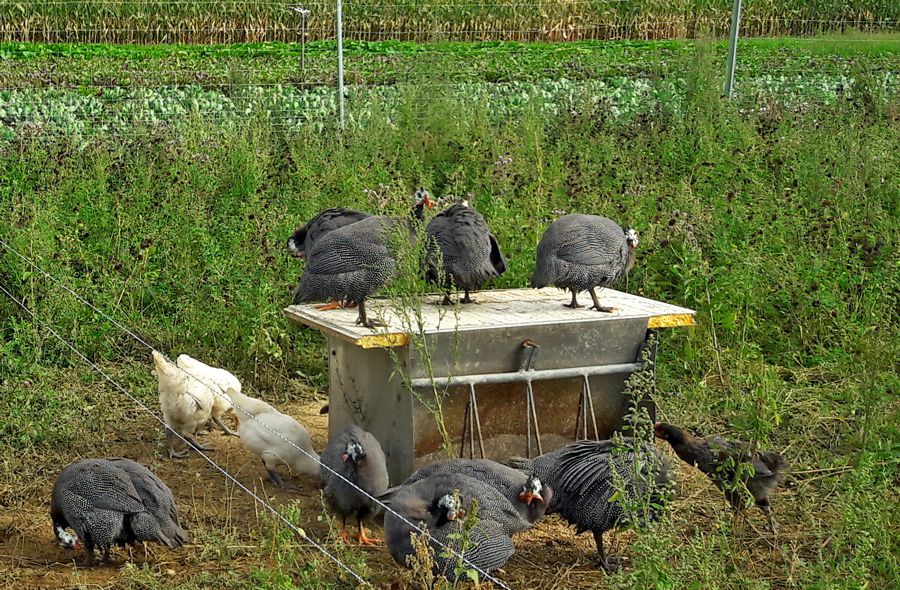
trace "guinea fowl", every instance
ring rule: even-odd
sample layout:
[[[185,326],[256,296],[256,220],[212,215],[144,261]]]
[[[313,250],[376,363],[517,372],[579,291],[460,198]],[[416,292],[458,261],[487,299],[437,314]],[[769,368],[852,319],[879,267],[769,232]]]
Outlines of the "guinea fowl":
[[[141,464],[126,458],[107,459],[111,464],[127,473],[132,483],[148,513],[158,524],[161,532],[166,538],[176,541],[179,546],[189,541],[188,534],[180,525],[174,498],[170,488],[148,468]],[[138,540],[133,538],[132,543]]]
[[[572,294],[571,302],[567,306],[574,309],[582,306],[577,303],[577,293],[588,289],[593,301],[592,309],[604,312],[613,312],[614,308],[601,306],[595,289],[610,286],[626,275],[634,265],[635,257],[634,251],[639,242],[637,232],[630,228],[624,229],[606,217],[581,214],[570,214],[559,218],[550,225],[543,235],[538,245],[536,267],[531,279],[531,286],[538,289],[551,284],[561,289],[569,289]]]
[[[333,230],[317,241],[316,245],[307,254],[309,263],[293,296],[293,304],[309,301],[345,299],[359,305],[357,323],[369,328],[381,325],[378,321],[369,319],[366,314],[365,299],[386,284],[396,273],[396,261],[390,250],[390,234],[394,231],[402,231],[402,221],[386,216],[374,216]],[[415,194],[415,203],[412,213],[415,223],[424,220],[423,207],[434,207],[427,190],[419,189]]]
[[[280,467],[287,467],[291,476],[300,474],[315,475],[319,473],[319,457],[313,448],[311,438],[306,428],[290,416],[282,413],[266,402],[246,395],[230,387],[226,392],[234,404],[239,421],[238,433],[244,447],[259,457],[266,468],[270,481],[279,488],[297,490],[296,486],[285,483],[277,470]]]
[[[532,459],[512,458],[508,461],[513,466],[531,472],[553,488],[554,494],[547,510],[548,514],[557,513],[576,528],[576,534],[592,531],[602,567],[609,572],[616,569],[618,560],[605,554],[602,533],[627,523],[628,515],[619,501],[614,501],[616,472],[624,484],[624,491],[630,500],[649,498],[649,518],[655,518],[655,512],[652,507],[659,504],[663,498],[664,489],[671,480],[671,467],[667,459],[653,446],[643,443],[635,447],[633,439],[626,439],[619,449],[613,441],[578,441]],[[635,454],[635,448],[642,450]]]
[[[490,232],[487,224],[482,215],[470,207],[466,200],[462,204],[453,205],[433,218],[427,226],[428,248],[426,277],[430,282],[441,285],[445,290],[444,306],[451,303],[449,295],[451,284],[465,291],[461,303],[471,303],[470,291],[477,290],[489,279],[500,275],[506,271],[506,264],[496,239]]]
[[[352,424],[332,439],[321,456],[320,478],[324,485],[324,496],[329,506],[342,520],[341,538],[348,540],[349,536],[346,532],[346,519],[350,516],[355,516],[358,527],[357,540],[362,544],[370,545],[380,541],[366,536],[362,521],[376,510],[372,499],[359,491],[357,487],[374,497],[380,495],[387,489],[389,481],[385,456],[380,443],[372,434]],[[336,475],[333,471],[344,477],[347,481]]]
[[[173,459],[186,457],[188,453],[187,448],[177,453],[174,449],[174,440],[176,432],[194,448],[204,451],[215,451],[215,448],[203,445],[194,440],[195,433],[210,420],[216,396],[213,390],[205,383],[193,377],[169,361],[155,349],[152,353],[154,364],[153,374],[157,377],[161,408],[166,427],[166,437],[169,457]]]
[[[152,506],[145,505],[142,495],[136,488],[129,473],[109,460],[99,459],[87,459],[72,463],[61,472],[55,483],[52,494],[50,512],[56,538],[61,547],[73,548],[79,540],[83,543],[88,564],[93,563],[95,547],[103,552],[103,560],[107,562],[112,544],[122,545],[148,541],[158,542],[172,548],[178,547],[187,540],[186,534],[179,526],[171,527],[170,519],[159,520]],[[66,532],[67,527],[75,531],[75,537]]]
[[[287,245],[292,256],[299,258],[306,258],[317,241],[323,236],[333,230],[373,216],[369,213],[348,208],[340,207],[326,209],[317,214],[304,225],[297,228],[288,240]]]
[[[723,492],[730,505],[738,512],[754,504],[765,514],[772,532],[777,533],[777,526],[770,505],[769,496],[784,479],[788,466],[782,456],[775,452],[751,452],[747,443],[714,436],[703,438],[694,437],[684,429],[665,423],[657,423],[654,428],[656,436],[670,444],[678,457],[708,475]],[[746,466],[753,466],[752,474],[747,470]]]
[[[543,517],[553,497],[552,488],[533,475],[527,474],[519,470],[488,459],[471,459],[456,458],[439,461],[422,467],[407,478],[402,485],[409,485],[438,473],[459,473],[483,482],[501,492],[527,522],[533,523]],[[389,498],[400,486],[387,490],[384,497]]]
[[[226,370],[210,366],[185,354],[180,354],[176,360],[176,365],[207,385],[214,392],[211,414],[211,421],[228,435],[237,436],[237,433],[224,424],[223,419],[224,415],[233,410],[233,405],[230,399],[225,393],[230,386],[241,392],[241,384],[235,375]]]
[[[400,486],[387,501],[390,510],[386,510],[384,526],[387,546],[392,556],[398,564],[409,567],[408,558],[415,554],[410,536],[420,534],[405,519],[429,533],[431,547],[435,550],[434,565],[437,574],[452,575],[457,559],[455,555],[445,556],[445,547],[450,547],[468,561],[464,567],[474,566],[486,573],[503,567],[514,552],[511,535],[531,527],[530,523],[521,517],[504,495],[488,484],[459,473],[436,473],[411,484]],[[458,535],[459,529],[454,523],[465,516],[474,499],[478,502],[477,521],[469,532],[470,543],[463,549]]]

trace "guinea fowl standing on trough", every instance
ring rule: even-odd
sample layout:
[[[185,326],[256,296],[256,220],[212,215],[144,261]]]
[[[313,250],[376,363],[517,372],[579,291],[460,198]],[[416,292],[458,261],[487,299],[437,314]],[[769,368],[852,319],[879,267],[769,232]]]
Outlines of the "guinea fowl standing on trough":
[[[557,513],[576,528],[576,534],[592,531],[602,567],[608,571],[616,570],[618,559],[605,554],[602,533],[627,523],[628,516],[619,501],[612,500],[616,491],[614,471],[620,477],[629,500],[647,498],[650,518],[656,517],[651,505],[661,502],[666,487],[671,480],[671,467],[668,461],[653,445],[639,443],[640,452],[635,453],[634,439],[626,438],[619,449],[613,440],[595,441],[586,440],[570,443],[558,449],[531,459],[509,458],[510,465],[530,472],[552,487],[554,493],[546,514]],[[642,467],[638,472],[636,465]]]
[[[310,261],[308,254],[312,250],[317,241],[332,230],[352,224],[373,216],[369,213],[347,208],[340,207],[323,210],[302,226],[298,227],[288,240],[287,245],[292,256]],[[353,305],[352,302],[333,301],[333,302],[316,306],[320,310],[336,309],[341,307]]]
[[[185,354],[180,354],[176,360],[176,365],[194,377],[206,384],[213,392],[213,406],[211,412],[211,421],[227,435],[237,436],[237,433],[224,424],[223,419],[224,415],[233,410],[233,405],[230,399],[225,393],[230,386],[241,392],[241,383],[233,374],[226,370],[210,366]]]
[[[112,544],[123,545],[149,541],[157,542],[175,549],[187,541],[187,534],[178,525],[173,501],[171,505],[174,520],[167,507],[159,512],[153,500],[158,500],[160,506],[166,506],[171,494],[166,498],[163,490],[142,485],[143,493],[135,487],[130,473],[140,471],[127,464],[128,471],[112,461],[103,459],[85,459],[70,464],[58,476],[52,492],[50,515],[55,535],[60,546],[73,549],[79,541],[83,544],[88,565],[94,562],[94,549],[99,548],[103,554],[103,560],[107,562]],[[67,527],[75,532],[74,536],[66,532]],[[145,504],[145,498],[151,505]]]
[[[390,250],[390,234],[394,231],[403,231],[403,221],[387,216],[373,216],[331,231],[321,238],[307,254],[309,263],[294,294],[293,304],[309,301],[344,299],[359,306],[357,323],[372,329],[381,323],[366,316],[365,300],[395,276],[397,264]],[[419,189],[415,194],[415,204],[412,212],[413,222],[418,223],[424,219],[423,207],[434,207],[427,190]],[[407,229],[412,233],[412,228],[407,225]]]
[[[154,350],[152,354],[154,365],[153,373],[157,378],[161,409],[166,427],[166,436],[169,458],[174,459],[188,456],[188,448],[177,453],[174,449],[174,440],[176,432],[194,448],[204,451],[215,451],[215,448],[203,445],[194,440],[193,435],[211,419],[216,395],[210,387],[167,360],[163,355]]]
[[[527,529],[531,526],[499,491],[486,483],[459,473],[436,473],[413,483],[398,487],[385,502],[391,510],[386,510],[384,526],[387,546],[392,556],[398,564],[409,567],[407,558],[415,553],[410,536],[421,534],[397,515],[423,529],[427,529],[434,551],[434,566],[436,573],[451,577],[458,558],[452,554],[448,557],[442,555],[448,546],[468,560],[466,569],[473,565],[483,572],[490,572],[503,567],[514,552],[511,535]],[[463,551],[460,538],[454,534],[461,531],[455,523],[465,517],[475,499],[478,503],[477,521],[469,532],[469,542]]]
[[[238,433],[244,447],[261,459],[267,471],[269,479],[274,485],[283,490],[297,490],[297,486],[286,484],[276,469],[283,466],[288,468],[290,477],[301,474],[317,475],[319,471],[319,457],[313,448],[311,438],[306,428],[290,416],[282,413],[266,402],[246,395],[230,387],[227,392],[234,405],[239,421]]]
[[[752,504],[760,508],[767,518],[771,531],[777,534],[777,526],[770,505],[769,496],[784,479],[789,466],[781,455],[775,452],[751,452],[747,443],[714,436],[703,438],[695,437],[684,429],[665,423],[657,423],[654,428],[657,437],[668,442],[678,457],[708,475],[721,490],[737,514]],[[749,465],[753,467],[753,474],[748,469]]]
[[[389,481],[385,456],[380,443],[372,434],[352,424],[332,439],[321,456],[320,478],[323,483],[325,499],[330,507],[342,520],[341,536],[345,541],[350,538],[346,531],[346,519],[350,516],[356,517],[358,528],[357,540],[362,544],[370,545],[381,541],[366,536],[362,521],[376,510],[374,500],[359,491],[358,487],[373,497],[377,497],[387,489]],[[343,476],[346,481],[333,472]]]
[[[428,238],[426,279],[432,283],[440,285],[445,291],[444,305],[450,304],[450,290],[452,285],[465,291],[461,303],[472,303],[470,291],[477,290],[489,279],[500,275],[506,271],[506,264],[496,239],[491,233],[482,215],[469,206],[466,200],[460,204],[455,204],[437,215],[427,224],[426,231]]]
[[[577,303],[577,293],[588,289],[593,301],[592,309],[604,312],[613,312],[614,308],[601,306],[595,289],[610,286],[625,276],[636,262],[634,252],[639,240],[636,231],[630,228],[625,229],[606,217],[581,214],[568,214],[554,221],[544,233],[538,245],[536,267],[531,279],[531,286],[538,289],[551,284],[561,289],[569,289],[572,294],[571,302],[567,306],[574,309],[582,306]]]
[[[507,499],[528,522],[533,523],[543,517],[553,497],[553,489],[534,475],[527,474],[522,471],[488,459],[474,459],[454,458],[440,461],[424,466],[409,476],[401,485],[409,485],[438,473],[459,473],[481,481],[494,488],[504,495]],[[387,490],[382,498],[387,500],[402,486],[397,486]]]

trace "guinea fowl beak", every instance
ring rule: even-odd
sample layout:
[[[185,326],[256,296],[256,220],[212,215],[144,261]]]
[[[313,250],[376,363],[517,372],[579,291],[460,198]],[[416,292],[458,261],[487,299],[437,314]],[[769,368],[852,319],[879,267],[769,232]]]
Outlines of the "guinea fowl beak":
[[[294,251],[296,252],[291,252],[291,256],[295,258],[301,259],[305,259],[305,251]]]
[[[349,459],[349,455],[348,453],[344,453],[341,455],[341,459],[343,462],[347,462]]]
[[[530,506],[534,502],[541,503],[545,502],[544,501],[543,497],[539,494],[524,491],[518,495],[518,500]]]
[[[426,193],[425,197],[424,198],[424,204],[430,209],[434,209],[435,205],[435,202],[429,197],[431,196]]]

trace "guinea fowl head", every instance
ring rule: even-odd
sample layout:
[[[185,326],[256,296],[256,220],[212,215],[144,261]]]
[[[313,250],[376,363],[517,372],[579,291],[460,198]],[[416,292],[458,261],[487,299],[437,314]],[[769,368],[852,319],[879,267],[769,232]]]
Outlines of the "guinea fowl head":
[[[345,462],[350,461],[355,464],[366,458],[366,453],[360,442],[353,440],[347,443],[346,451],[341,456],[342,461]]]
[[[59,547],[69,549],[78,549],[81,545],[79,537],[75,534],[67,532],[61,525],[55,525],[55,531]]]
[[[534,502],[543,503],[544,499],[541,494],[543,488],[543,484],[538,477],[531,475],[526,482],[518,496],[518,500],[529,506]]]
[[[424,207],[431,209],[435,208],[435,203],[431,198],[430,194],[425,188],[419,187],[414,194],[414,217],[419,220],[424,220]]]
[[[625,229],[626,240],[628,244],[631,248],[636,248],[639,243],[639,236],[636,230],[630,227]]]
[[[461,506],[461,501],[457,492],[442,495],[437,502],[436,506],[438,511],[437,526],[439,527],[447,522],[457,520],[465,517],[465,512]]]

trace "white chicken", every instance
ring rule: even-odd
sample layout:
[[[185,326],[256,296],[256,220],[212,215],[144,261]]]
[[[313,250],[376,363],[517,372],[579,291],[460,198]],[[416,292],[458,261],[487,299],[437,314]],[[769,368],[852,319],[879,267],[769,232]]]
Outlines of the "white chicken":
[[[170,362],[161,354],[154,350],[152,354],[155,367],[153,373],[157,377],[161,408],[166,426],[166,435],[169,457],[173,459],[187,457],[188,448],[176,453],[174,446],[174,436],[173,431],[178,433],[193,446],[202,451],[214,451],[215,448],[202,445],[193,439],[197,431],[209,421],[211,417],[215,394],[206,384],[192,377],[174,364]]]
[[[193,358],[186,354],[180,354],[176,360],[176,365],[214,389],[214,401],[211,414],[211,420],[224,432],[229,435],[238,436],[238,434],[223,423],[222,419],[225,414],[233,409],[233,404],[225,392],[231,387],[240,393],[242,385],[235,375],[226,370],[209,366],[202,362]]]
[[[319,456],[315,451],[308,431],[295,419],[279,411],[264,401],[250,397],[230,387],[227,392],[234,404],[236,413],[240,422],[238,432],[244,446],[261,459],[268,473],[269,480],[280,489],[297,489],[296,486],[286,484],[276,469],[283,466],[288,468],[290,477],[301,474],[318,475],[320,466]]]

